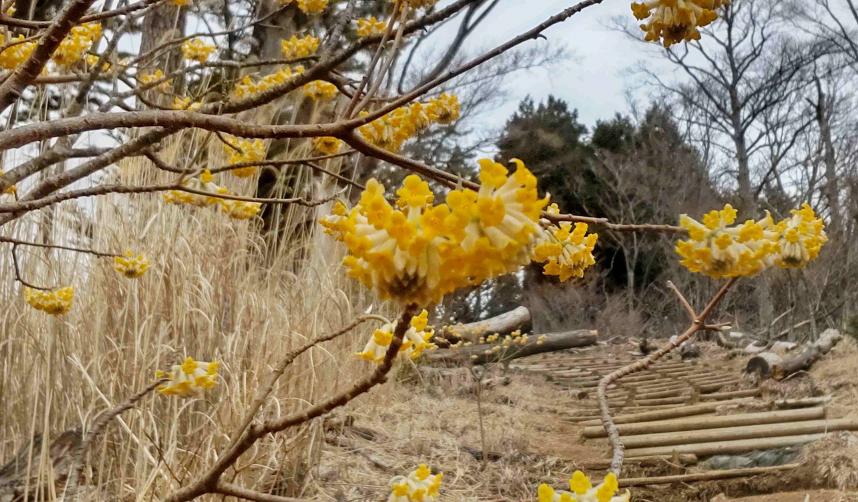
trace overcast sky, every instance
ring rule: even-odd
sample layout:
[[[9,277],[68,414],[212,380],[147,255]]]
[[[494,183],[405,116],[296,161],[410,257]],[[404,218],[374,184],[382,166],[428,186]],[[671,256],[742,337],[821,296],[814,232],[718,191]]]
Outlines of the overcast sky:
[[[486,113],[481,118],[485,126],[499,129],[516,108],[520,100],[528,94],[538,101],[552,94],[562,98],[578,110],[581,121],[590,128],[599,119],[611,118],[616,112],[628,113],[629,109],[627,94],[631,89],[633,98],[645,101],[649,91],[639,85],[640,78],[635,78],[633,70],[641,62],[671,70],[658,54],[659,48],[656,44],[643,44],[612,28],[612,18],[619,16],[634,23],[628,0],[605,0],[602,4],[588,8],[565,22],[549,29],[545,34],[551,43],[564,46],[572,53],[569,59],[546,70],[540,69],[523,73],[508,79],[511,95],[503,106]],[[469,41],[466,49],[474,55],[478,48],[490,48],[540,23],[550,16],[573,4],[571,0],[502,0]],[[545,45],[544,40],[526,42]]]

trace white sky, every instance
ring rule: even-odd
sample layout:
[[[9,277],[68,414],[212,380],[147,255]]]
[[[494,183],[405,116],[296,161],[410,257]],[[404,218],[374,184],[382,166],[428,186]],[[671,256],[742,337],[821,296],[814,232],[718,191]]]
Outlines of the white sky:
[[[640,86],[633,70],[644,60],[650,65],[656,64],[668,71],[673,71],[657,52],[661,50],[658,45],[641,43],[614,29],[612,18],[620,16],[629,22],[634,22],[629,0],[605,0],[602,4],[591,7],[544,32],[551,44],[565,46],[573,57],[550,68],[531,71],[508,77],[510,96],[504,105],[481,116],[484,126],[495,129],[502,127],[505,121],[516,109],[520,100],[529,95],[539,102],[552,94],[565,100],[571,108],[578,110],[580,120],[590,128],[599,119],[608,119],[618,112],[627,113],[629,109],[628,90],[637,101],[646,101],[648,91]],[[502,0],[469,41],[467,48],[474,55],[479,48],[490,48],[538,24],[550,16],[573,4],[570,0]],[[526,42],[527,45],[547,43],[543,40]]]

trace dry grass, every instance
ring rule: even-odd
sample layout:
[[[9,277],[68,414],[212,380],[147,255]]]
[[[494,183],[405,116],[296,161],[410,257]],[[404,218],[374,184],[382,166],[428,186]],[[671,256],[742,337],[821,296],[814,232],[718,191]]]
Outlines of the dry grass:
[[[138,281],[125,280],[112,270],[112,261],[79,254],[28,249],[20,252],[26,280],[49,286],[73,284],[77,292],[72,312],[61,318],[52,318],[26,306],[15,282],[8,246],[0,257],[0,266],[8,280],[0,285],[4,307],[0,338],[0,460],[9,459],[36,434],[55,437],[63,431],[90,423],[95,415],[151,382],[155,369],[165,369],[186,356],[222,362],[222,379],[216,390],[204,399],[190,401],[151,396],[109,426],[107,435],[93,446],[84,483],[97,486],[104,500],[156,500],[199,473],[225,444],[260,385],[267,382],[271,367],[292,347],[346,324],[369,305],[368,297],[345,281],[336,265],[338,253],[329,242],[313,233],[288,235],[290,242],[273,250],[267,247],[254,223],[232,221],[212,209],[166,206],[157,195],[112,196],[27,216],[5,230],[27,238],[121,252],[125,247],[144,252],[152,262],[152,269]],[[360,345],[368,327],[302,355],[281,380],[262,413],[269,416],[297,410],[346,385],[369,368],[347,356]],[[236,482],[262,490],[275,479],[290,479],[288,492],[299,495],[305,482],[300,465],[314,464],[321,444],[318,423],[267,440],[242,459]],[[123,183],[140,184],[169,179],[133,158],[113,174]],[[167,149],[166,160],[182,165],[189,143],[202,140],[201,133],[188,131]],[[50,480],[50,466],[33,462],[28,472]],[[301,209],[284,211],[281,218],[296,221],[312,215]],[[230,189],[250,194],[250,182],[232,178]],[[89,213],[92,225],[81,228],[79,213]],[[217,143],[210,148],[214,158],[222,149]],[[28,459],[37,459],[39,451],[27,451]],[[298,265],[298,249],[308,249]],[[36,500],[51,499],[52,493],[43,493]]]

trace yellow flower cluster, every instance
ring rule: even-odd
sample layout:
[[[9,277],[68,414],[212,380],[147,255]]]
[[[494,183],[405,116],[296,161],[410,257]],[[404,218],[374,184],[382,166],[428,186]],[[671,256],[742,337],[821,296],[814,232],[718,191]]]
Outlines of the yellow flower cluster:
[[[226,213],[230,218],[242,220],[251,218],[257,215],[261,209],[261,203],[226,199],[211,195],[203,195],[177,190],[171,190],[161,195],[165,202],[173,204],[206,207],[217,204],[222,212]],[[212,172],[206,170],[197,178],[184,181],[184,185],[195,190],[203,191],[217,195],[232,195],[227,188],[214,184]]]
[[[87,50],[91,48],[94,42],[100,38],[102,33],[102,27],[100,23],[95,22],[91,23],[86,23],[73,27],[67,35],[61,42],[51,57],[52,61],[62,67],[69,67],[77,63],[82,60]]]
[[[138,80],[141,84],[146,85],[155,83],[164,79],[165,75],[161,69],[156,69],[154,71],[142,74],[138,76]],[[157,89],[163,92],[169,92],[172,80],[165,80],[156,86]]]
[[[297,66],[293,69],[287,65],[274,72],[267,75],[256,81],[251,75],[245,75],[235,86],[233,90],[233,95],[237,98],[249,97],[266,91],[270,89],[288,82],[304,72],[304,66]]]
[[[312,140],[313,149],[318,152],[324,155],[333,155],[339,152],[342,146],[342,141],[337,138],[328,136],[321,137],[317,137]]]
[[[404,143],[434,123],[449,124],[458,119],[460,115],[460,107],[458,99],[455,95],[445,93],[424,103],[416,102],[404,107],[399,108],[374,121],[360,127],[359,131],[363,138],[374,145],[392,151],[399,151]]]
[[[398,355],[405,355],[414,360],[420,357],[425,350],[433,350],[438,347],[431,342],[434,332],[431,327],[427,328],[428,320],[428,312],[424,309],[419,315],[412,318],[409,329],[405,333]],[[363,351],[355,354],[368,362],[381,363],[392,341],[397,322],[386,324],[375,330]]]
[[[199,38],[193,38],[182,43],[181,50],[183,57],[188,60],[196,61],[200,63],[205,63],[216,49],[216,45],[205,42]]]
[[[287,59],[296,59],[308,57],[314,55],[318,49],[320,42],[318,38],[308,34],[308,35],[299,38],[296,34],[289,39],[285,39],[281,40],[281,52],[283,57]]]
[[[387,502],[430,502],[438,500],[443,476],[443,472],[432,476],[431,471],[427,465],[421,464],[417,469],[408,474],[408,476],[396,476],[390,480],[391,493]]]
[[[297,0],[297,5],[300,10],[304,13],[310,15],[314,14],[318,14],[324,12],[328,6],[329,0]]]
[[[0,54],[0,68],[9,70],[13,70],[29,58],[36,46],[36,42],[23,42],[25,39],[24,35],[20,35],[7,41],[6,37],[0,32],[0,46],[4,46],[8,44],[15,44],[3,50]]]
[[[93,68],[97,65],[100,58],[99,56],[92,54],[87,54],[84,59],[84,60],[88,68]],[[107,61],[102,63],[101,71],[105,72],[110,70],[112,65]]]
[[[41,291],[27,287],[23,291],[26,302],[32,307],[52,315],[61,315],[67,313],[71,308],[74,296],[74,288],[69,286],[49,291]]]
[[[543,228],[539,239],[533,253],[533,260],[545,264],[543,268],[544,274],[557,276],[562,283],[573,277],[578,278],[583,277],[584,271],[595,263],[593,252],[599,234],[587,234],[588,225],[584,223],[575,223],[574,228],[570,222],[563,222],[559,226],[553,225]],[[557,206],[553,204],[549,212],[559,213]]]
[[[158,387],[158,392],[165,395],[173,395],[181,397],[191,397],[200,396],[206,390],[213,388],[216,384],[219,362],[209,362],[195,361],[190,355],[179,365],[174,365],[170,372],[156,371],[156,378],[167,378],[168,382]]]
[[[186,6],[191,4],[191,0],[171,0],[172,3],[177,6],[180,7]]]
[[[174,98],[172,108],[178,110],[183,110],[196,111],[202,108],[202,103],[198,101],[194,101],[189,97],[184,97],[178,96]]]
[[[678,242],[675,249],[681,259],[681,264],[691,271],[704,274],[714,278],[722,278],[754,275],[773,265],[785,268],[801,267],[816,258],[822,246],[827,240],[822,220],[817,218],[811,207],[805,203],[800,209],[792,211],[792,216],[775,224],[770,214],[758,221],[748,220],[739,225],[735,225],[737,212],[729,203],[721,210],[714,210],[704,215],[702,223],[683,214],[680,218],[680,226],[688,231],[689,238]]]
[[[387,22],[383,20],[380,20],[373,16],[356,19],[356,32],[359,38],[364,38],[372,36],[381,35],[384,33],[387,27]]]
[[[135,279],[141,277],[149,269],[149,261],[144,255],[140,254],[134,255],[131,250],[126,250],[123,256],[118,256],[114,258],[114,269],[125,277]]]
[[[230,143],[223,145],[224,150],[227,155],[229,164],[234,164],[258,162],[264,161],[266,156],[266,147],[263,139],[257,139],[237,138],[229,136],[225,139]],[[258,166],[248,166],[230,170],[229,172],[238,177],[242,178],[251,176],[257,172]]]
[[[510,272],[529,262],[531,245],[539,230],[538,217],[547,200],[538,197],[535,177],[520,160],[515,158],[516,170],[511,176],[505,166],[484,158],[480,163],[481,188],[477,191],[459,188],[448,193],[445,204],[433,205],[434,197],[427,183],[415,175],[408,176],[398,191],[397,209],[386,200],[384,186],[374,179],[370,180],[357,205],[350,211],[340,203],[336,203],[332,215],[321,220],[327,232],[345,243],[349,252],[343,262],[349,275],[375,291],[384,299],[391,298],[401,302],[428,305],[438,301],[446,294],[464,286],[482,283],[486,279]]]
[[[303,92],[304,96],[313,100],[322,100],[326,101],[335,98],[338,92],[337,86],[329,82],[320,80],[316,80],[308,83],[303,86]]]
[[[706,26],[716,20],[718,16],[715,10],[730,2],[727,0],[647,0],[642,3],[632,2],[631,6],[634,16],[641,21],[649,18],[648,22],[639,27],[646,33],[645,40],[650,41],[661,41],[666,48],[681,41],[700,40],[700,34],[697,27]]]
[[[550,486],[542,483],[538,488],[538,502],[629,502],[631,494],[627,489],[623,495],[614,496],[620,488],[616,476],[612,473],[608,473],[601,484],[594,488],[588,477],[581,471],[575,471],[569,482],[570,491],[556,491]]]

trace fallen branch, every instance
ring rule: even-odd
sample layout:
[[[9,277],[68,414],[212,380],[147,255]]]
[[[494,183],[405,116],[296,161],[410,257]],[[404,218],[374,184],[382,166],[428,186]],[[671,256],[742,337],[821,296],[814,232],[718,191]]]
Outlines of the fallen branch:
[[[791,357],[783,357],[774,351],[763,352],[751,358],[746,365],[745,372],[757,375],[761,379],[773,378],[777,380],[781,380],[798,371],[809,369],[814,363],[830,351],[843,337],[837,329],[826,329],[816,342],[808,345],[796,355]]]
[[[437,350],[424,356],[430,363],[448,363],[461,364],[469,362],[475,365],[479,365],[499,361],[506,361],[536,354],[592,345],[596,343],[598,333],[594,330],[578,330],[540,335],[532,335],[528,337],[527,342],[521,345],[515,343],[504,349],[501,343],[485,344],[463,347]]]
[[[532,321],[530,312],[526,307],[520,306],[512,310],[491,318],[471,323],[446,326],[438,331],[435,335],[449,340],[454,343],[463,340],[477,343],[482,336],[496,333],[506,335],[516,330],[525,333],[531,331]]]

